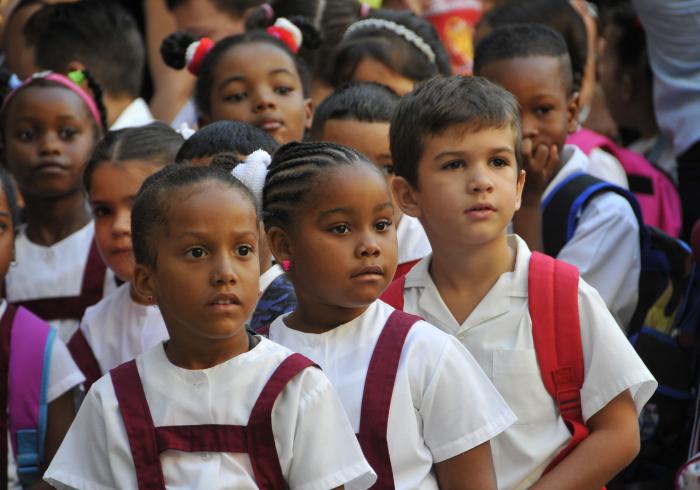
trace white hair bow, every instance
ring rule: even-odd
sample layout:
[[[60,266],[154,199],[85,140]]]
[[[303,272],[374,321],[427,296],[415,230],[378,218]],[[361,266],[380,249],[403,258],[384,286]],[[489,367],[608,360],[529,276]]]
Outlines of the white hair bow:
[[[236,166],[232,171],[232,175],[242,182],[253,194],[260,209],[262,208],[262,194],[268,167],[271,162],[271,156],[265,150],[259,149],[249,155],[244,162]]]

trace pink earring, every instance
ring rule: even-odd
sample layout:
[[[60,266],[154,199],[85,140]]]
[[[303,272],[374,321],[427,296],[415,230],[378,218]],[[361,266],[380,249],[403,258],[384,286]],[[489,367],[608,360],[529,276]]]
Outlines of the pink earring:
[[[290,260],[286,260],[282,261],[282,267],[285,272],[289,272],[292,268],[292,261]]]

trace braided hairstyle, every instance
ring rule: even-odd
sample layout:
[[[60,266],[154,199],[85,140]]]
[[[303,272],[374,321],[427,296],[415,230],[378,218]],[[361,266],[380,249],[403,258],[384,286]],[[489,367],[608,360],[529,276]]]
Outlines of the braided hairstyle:
[[[365,157],[355,150],[345,146],[328,142],[291,142],[281,147],[275,154],[269,167],[263,191],[263,219],[266,231],[275,226],[287,230],[294,222],[294,215],[306,207],[313,197],[315,186],[324,174],[331,170],[344,165],[365,165],[384,179],[382,172]]]
[[[228,187],[237,191],[249,201],[257,217],[257,210],[255,198],[249,189],[228,171],[220,166],[215,167],[210,166],[167,165],[144,181],[138,193],[132,209],[131,226],[133,248],[135,257],[137,263],[152,267],[156,267],[157,251],[156,235],[158,231],[167,225],[170,210],[179,204],[174,198],[177,191],[187,188],[193,188],[213,183],[223,184]]]
[[[225,53],[239,45],[254,43],[267,43],[279,48],[289,55],[294,62],[302,84],[303,93],[305,98],[311,97],[311,77],[307,65],[300,57],[293,54],[285,43],[263,30],[255,30],[227,37],[217,42],[214,46],[204,57],[198,70],[194,96],[195,105],[200,115],[209,115],[211,111],[211,95],[214,76],[220,60]],[[165,38],[160,49],[163,60],[169,66],[175,69],[183,69],[186,65],[187,48],[199,38],[189,33],[177,32]],[[316,49],[321,43],[320,34],[315,30],[309,21],[302,17],[292,17],[288,19],[296,25],[303,33],[303,42],[301,48],[310,49]]]

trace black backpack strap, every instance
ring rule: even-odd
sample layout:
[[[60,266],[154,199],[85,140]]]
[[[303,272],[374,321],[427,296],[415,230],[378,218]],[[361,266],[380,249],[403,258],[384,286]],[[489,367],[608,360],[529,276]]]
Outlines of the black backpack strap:
[[[644,226],[639,206],[635,198],[627,190],[608,182],[582,172],[577,172],[568,177],[556,187],[552,191],[542,203],[542,223],[543,245],[546,254],[555,257],[572,237],[577,227],[580,214],[590,200],[595,196],[604,192],[614,192],[625,198],[630,204],[637,218],[641,230]]]

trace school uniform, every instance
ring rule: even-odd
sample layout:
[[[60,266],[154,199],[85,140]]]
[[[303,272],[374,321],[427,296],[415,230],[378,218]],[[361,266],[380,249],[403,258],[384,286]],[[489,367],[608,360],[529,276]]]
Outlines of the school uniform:
[[[155,120],[145,100],[141,98],[136,98],[122,111],[110,128],[110,130],[115,130],[132,127],[138,127],[143,126],[155,121]]]
[[[604,192],[590,199],[582,212],[576,229],[572,237],[564,246],[556,257],[577,267],[582,278],[596,289],[620,326],[624,329],[630,321],[637,305],[641,260],[639,224],[629,203],[624,197],[612,192]],[[543,200],[563,181],[576,172],[585,172],[602,179],[606,177],[596,173],[585,154],[576,147],[567,144],[562,152],[564,165],[544,191]]]
[[[398,258],[397,262],[399,266],[419,260],[431,252],[431,247],[427,236],[420,222],[417,218],[410,216],[404,214],[399,222],[396,230],[398,243]]]
[[[89,222],[86,226],[51,246],[44,246],[33,243],[27,237],[22,227],[18,233],[15,242],[16,264],[10,268],[5,279],[6,299],[11,303],[23,303],[31,300],[61,298],[56,303],[60,305],[64,297],[78,297],[83,293],[84,277],[87,260],[93,246],[94,226],[93,222]],[[79,319],[62,319],[44,315],[27,304],[27,308],[58,329],[59,338],[66,344],[79,326]],[[99,279],[102,295],[94,300],[95,304],[103,296],[117,288],[113,273],[107,269],[104,273],[104,279]]]
[[[509,245],[516,251],[515,271],[502,274],[492,288],[463,323],[459,324],[445,305],[429,273],[432,254],[419,262],[406,277],[404,292],[404,311],[421,316],[446,332],[455,336],[467,347],[518,417],[517,422],[491,442],[499,489],[526,489],[538,480],[549,463],[567,444],[570,434],[559,414],[554,400],[548,393],[542,381],[534,348],[531,319],[528,307],[528,269],[531,253],[524,241],[515,234],[508,238]],[[579,280],[578,302],[584,363],[584,381],[581,391],[582,414],[585,422],[619,394],[629,389],[639,412],[656,389],[656,382],[608,311],[599,294],[584,281]]]
[[[593,148],[588,156],[589,161],[588,166],[588,173],[625,189],[629,189],[629,183],[624,169],[618,159],[611,154],[599,148]]]
[[[73,361],[65,345],[58,339],[52,343],[50,358],[48,385],[46,393],[46,399],[49,404],[67,392],[83,382],[84,377]],[[18,478],[15,458],[10,439],[10,430],[7,431],[8,443],[8,489],[15,490],[21,490],[21,486]],[[4,316],[7,310],[7,301],[0,299],[0,319]]]
[[[333,387],[321,371],[314,367],[303,370],[287,384],[275,402],[271,414],[272,434],[281,469],[290,488],[325,490],[343,485],[350,489],[364,489],[372,485],[376,478],[363,456]],[[182,369],[172,364],[166,356],[164,346],[159,345],[140,356],[135,361],[155,427],[209,424],[247,425],[259,395],[276,369],[292,352],[264,338],[254,348],[212,368],[197,370]],[[70,430],[44,476],[46,481],[58,488],[137,488],[134,462],[113,382],[113,373],[95,383],[85,399]],[[258,489],[252,473],[251,460],[246,453],[214,452],[189,452],[167,450],[158,457],[168,489]]]
[[[390,401],[386,434],[391,470],[396,489],[438,489],[433,465],[458,455],[490,440],[514,422],[514,416],[467,350],[454,339],[426,322],[418,320],[410,329],[401,350],[393,388],[389,385]],[[363,314],[349,322],[322,334],[310,334],[287,328],[283,316],[275,320],[269,330],[270,339],[306,356],[321,366],[337,390],[355,432],[362,432],[363,397],[370,361],[389,318],[395,310],[381,301],[375,301]]]
[[[137,356],[168,339],[169,337],[163,318],[157,306],[140,304],[134,301],[130,295],[130,283],[125,283],[95,305],[87,309],[80,326],[80,332],[84,337],[99,365],[101,374],[105,374],[113,368]]]
[[[292,311],[297,305],[297,301],[293,285],[284,271],[278,264],[273,264],[270,268],[261,275],[259,281],[259,286],[260,296],[254,312],[249,323],[249,328],[255,331],[264,326],[269,324],[280,315]]]

